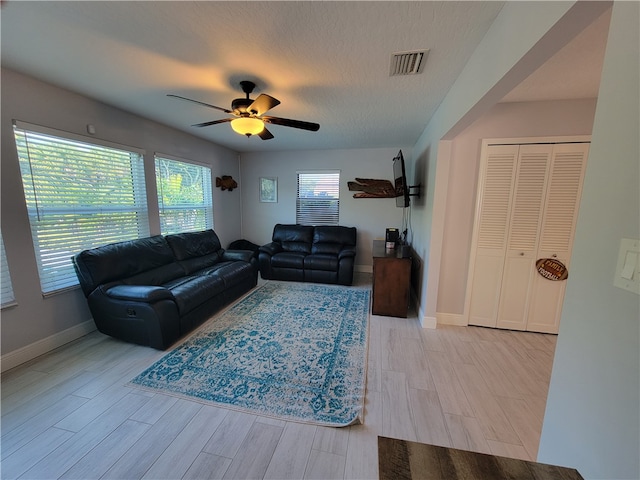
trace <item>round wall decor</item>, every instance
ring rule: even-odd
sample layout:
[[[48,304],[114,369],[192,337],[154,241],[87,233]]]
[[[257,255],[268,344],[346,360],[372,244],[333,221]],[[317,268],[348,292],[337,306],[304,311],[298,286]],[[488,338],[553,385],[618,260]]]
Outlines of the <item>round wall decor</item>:
[[[560,261],[555,258],[543,258],[536,261],[536,268],[539,274],[545,278],[554,281],[560,281],[568,278],[568,268]]]

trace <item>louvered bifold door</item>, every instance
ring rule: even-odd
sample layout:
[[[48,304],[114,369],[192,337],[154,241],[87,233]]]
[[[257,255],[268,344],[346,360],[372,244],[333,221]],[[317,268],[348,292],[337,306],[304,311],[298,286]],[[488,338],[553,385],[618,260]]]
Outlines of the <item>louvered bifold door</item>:
[[[559,144],[554,147],[542,219],[539,244],[536,258],[556,258],[569,267],[571,254],[589,146],[586,142],[574,144]],[[531,299],[527,320],[527,330],[536,332],[553,333],[558,332],[563,300],[567,281],[554,281],[546,279],[536,272],[532,284]],[[569,268],[569,278],[572,273]]]
[[[474,246],[470,268],[470,279],[468,287],[470,292],[469,315],[468,324],[495,327],[496,325],[506,247],[506,243],[510,214],[510,210],[519,145],[502,146],[488,146],[483,153],[479,178],[479,185],[474,238]]]
[[[547,180],[553,145],[522,145],[519,151],[510,219],[507,240],[507,244],[496,327],[515,330],[525,330],[527,325],[527,313],[530,300],[531,285],[534,278],[536,255]]]

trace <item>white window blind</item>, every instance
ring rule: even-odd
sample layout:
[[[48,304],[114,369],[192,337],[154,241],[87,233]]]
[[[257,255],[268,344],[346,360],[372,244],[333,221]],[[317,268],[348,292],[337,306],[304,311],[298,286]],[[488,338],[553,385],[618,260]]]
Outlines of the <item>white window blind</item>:
[[[5,252],[4,243],[0,232],[0,305],[3,307],[11,305],[15,303],[15,298],[13,292],[11,279],[7,261]]]
[[[160,221],[161,231],[164,235],[189,231],[198,231],[213,228],[213,210],[211,168],[187,162],[156,155],[155,160],[155,165]]]
[[[339,185],[340,175],[339,171],[317,171],[315,172],[298,172],[296,214],[296,223],[303,225],[339,225]]]
[[[149,229],[142,152],[129,147],[120,148],[89,143],[74,135],[15,122],[14,131],[42,291],[46,294],[79,284],[70,257],[83,250],[110,243],[149,236]]]

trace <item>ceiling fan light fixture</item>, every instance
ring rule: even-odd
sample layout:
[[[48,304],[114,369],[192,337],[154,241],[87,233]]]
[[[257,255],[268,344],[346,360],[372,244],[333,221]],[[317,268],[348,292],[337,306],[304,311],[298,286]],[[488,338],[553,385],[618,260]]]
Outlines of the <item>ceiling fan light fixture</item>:
[[[241,117],[235,119],[230,122],[233,130],[237,133],[243,135],[249,136],[258,134],[264,130],[264,122],[258,118],[250,117]]]

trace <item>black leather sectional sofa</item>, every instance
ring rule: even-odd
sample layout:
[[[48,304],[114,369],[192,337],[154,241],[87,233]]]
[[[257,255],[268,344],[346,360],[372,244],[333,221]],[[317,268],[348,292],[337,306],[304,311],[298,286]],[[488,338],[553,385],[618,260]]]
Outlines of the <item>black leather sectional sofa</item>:
[[[353,281],[354,262],[356,253],[356,242],[357,232],[355,227],[335,226],[310,226],[277,224],[274,228],[271,243],[259,247],[259,259],[261,278],[268,279],[351,285]]]
[[[206,231],[151,237],[117,243],[83,251],[73,258],[76,273],[98,330],[103,333],[125,341],[164,350],[223,307],[257,285],[258,264],[253,252],[241,250],[231,251],[222,249],[218,236],[212,229]]]

